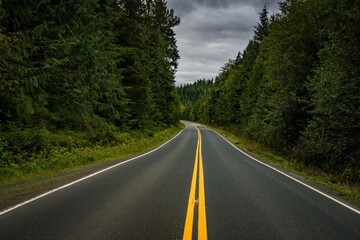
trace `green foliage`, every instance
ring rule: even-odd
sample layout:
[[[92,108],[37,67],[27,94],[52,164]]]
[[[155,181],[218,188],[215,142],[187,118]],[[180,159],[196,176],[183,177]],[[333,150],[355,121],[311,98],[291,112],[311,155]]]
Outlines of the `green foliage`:
[[[204,120],[202,113],[202,108],[205,102],[205,98],[210,92],[210,90],[213,85],[213,80],[209,80],[201,79],[203,80],[198,80],[192,84],[187,84],[177,87],[177,93],[181,102],[183,107],[182,112],[182,119],[186,120],[195,121]]]
[[[264,117],[270,120],[268,128],[269,139],[273,148],[279,151],[283,151],[293,147],[297,142],[300,134],[306,125],[308,117],[307,110],[309,109],[308,100],[308,92],[306,86],[307,82],[313,75],[313,67],[319,64],[317,55],[324,40],[321,32],[317,26],[323,23],[327,13],[323,11],[323,2],[309,1],[306,3],[302,1],[289,1],[283,4],[282,14],[271,24],[267,58],[265,61],[265,77],[269,79],[271,94],[269,101],[270,107],[273,109]]]
[[[208,94],[203,97],[203,104],[188,114],[195,112],[204,121],[222,126],[232,127],[237,132],[281,154],[297,160],[314,168],[319,168],[340,177],[343,182],[360,182],[359,174],[360,164],[359,160],[360,148],[360,113],[359,80],[360,53],[358,44],[360,33],[360,7],[358,1],[348,0],[344,1],[324,0],[288,0],[280,3],[280,12],[269,19],[266,7],[261,11],[259,22],[255,28],[254,35],[243,52],[238,54],[237,58],[225,64]],[[197,102],[193,100],[188,106]]]
[[[148,1],[144,4],[139,1],[120,1],[121,8],[125,11],[125,15],[120,16],[119,23],[123,27],[118,31],[117,40],[121,45],[129,46],[123,50],[124,54],[120,64],[124,77],[123,84],[125,87],[126,94],[129,98],[130,117],[127,123],[132,129],[143,129],[155,124],[173,124],[178,122],[179,116],[179,103],[176,97],[174,81],[174,76],[177,66],[177,61],[179,57],[176,45],[175,34],[172,28],[180,23],[179,18],[175,16],[173,11],[166,8],[166,3],[162,0]],[[136,9],[137,15],[132,11]]]
[[[0,121],[4,124],[15,122],[31,125],[43,124],[63,128],[85,130],[90,127],[85,123],[90,119],[99,117],[119,128],[145,128],[155,124],[171,125],[177,123],[179,116],[179,102],[176,97],[174,77],[179,57],[173,28],[181,22],[172,10],[167,9],[166,2],[162,0],[150,1],[128,0],[119,1],[105,0],[84,0],[78,1],[70,0],[57,2],[45,1],[16,1],[4,0],[0,6],[0,39],[1,43],[0,52],[2,57],[0,61]]]
[[[173,10],[169,10],[164,0],[145,1],[137,0],[68,0],[62,1],[36,0],[2,0],[0,6],[0,166],[4,166],[36,164],[37,159],[46,159],[55,152],[71,152],[74,148],[109,145],[125,141],[119,132],[140,131],[145,135],[150,135],[154,132],[178,124],[180,113],[180,104],[176,94],[174,78],[179,57],[173,28],[181,22],[174,14]],[[69,132],[69,137],[58,132]]]
[[[329,37],[320,53],[320,66],[315,69],[315,75],[308,86],[311,96],[312,109],[311,114],[311,118],[305,130],[297,150],[298,157],[306,162],[325,167],[331,171],[337,171],[344,168],[344,177],[349,181],[360,181],[360,164],[359,160],[360,148],[360,97],[359,93],[360,85],[360,72],[359,68],[360,60],[360,51],[358,44],[360,38],[359,3],[348,1],[343,2],[331,2],[329,10],[330,18],[325,27]]]
[[[72,170],[86,166],[97,164],[106,161],[125,158],[147,151],[161,144],[179,131],[180,127],[174,126],[164,130],[155,129],[145,132],[141,131],[131,132],[112,132],[112,135],[116,138],[115,142],[110,143],[98,142],[93,142],[92,139],[97,133],[81,133],[70,131],[58,131],[55,133],[51,133],[44,129],[30,129],[26,135],[37,134],[35,141],[27,137],[26,141],[29,149],[27,158],[19,158],[19,154],[12,154],[12,152],[6,152],[9,154],[8,158],[12,162],[6,163],[0,160],[0,184],[4,184],[36,177],[52,176],[60,174],[67,170],[72,169]],[[25,144],[17,137],[24,134],[20,131],[17,133],[8,134],[6,138],[12,138],[14,144]],[[32,146],[37,146],[40,150],[37,154],[32,154]],[[0,143],[0,153],[4,154],[4,148],[2,143]],[[0,159],[3,160],[7,157],[0,154]],[[21,160],[15,163],[14,159]],[[48,145],[51,148],[43,148]],[[7,190],[6,188],[1,190],[2,192]],[[6,200],[2,198],[0,202]]]

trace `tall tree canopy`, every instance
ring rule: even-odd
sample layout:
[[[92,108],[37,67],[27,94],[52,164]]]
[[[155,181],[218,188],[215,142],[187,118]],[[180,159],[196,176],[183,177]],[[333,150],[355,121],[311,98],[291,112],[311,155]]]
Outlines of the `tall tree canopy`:
[[[360,55],[358,42],[360,41],[359,23],[360,15],[360,2],[356,0],[337,1],[333,0],[287,0],[280,3],[280,12],[269,18],[266,7],[261,11],[259,22],[255,27],[254,35],[243,52],[238,54],[237,58],[226,63],[222,69],[208,95],[199,115],[202,121],[213,122],[219,125],[228,126],[247,137],[263,144],[282,154],[327,171],[339,173],[347,181],[360,182],[360,161],[359,157],[360,145],[360,116],[359,77]]]
[[[119,128],[144,128],[159,124],[167,125],[177,123],[179,116],[179,103],[175,93],[174,77],[179,57],[173,28],[181,22],[173,11],[168,9],[164,0],[143,1],[139,0],[72,0],[60,1],[40,0],[21,1],[3,0],[0,4],[0,123],[3,127],[10,124],[22,124],[26,126],[43,125],[57,128],[84,129],[95,127],[98,123],[111,124]]]

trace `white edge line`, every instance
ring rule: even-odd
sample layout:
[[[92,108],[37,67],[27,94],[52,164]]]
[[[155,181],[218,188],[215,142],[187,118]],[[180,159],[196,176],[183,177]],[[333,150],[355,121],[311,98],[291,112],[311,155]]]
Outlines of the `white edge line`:
[[[239,151],[253,160],[277,172],[285,176],[302,185],[318,193],[335,202],[349,209],[358,214],[360,214],[360,211],[348,205],[325,193],[324,193],[317,189],[293,177],[269,165],[253,157],[240,149],[216,131],[209,129],[210,130],[214,132],[222,138],[237,150]]]
[[[4,210],[0,212],[0,216],[25,205],[39,199],[51,194],[60,190],[68,187],[80,182],[97,175],[116,167],[147,155],[152,153],[152,152],[156,151],[164,146],[173,140],[180,135],[187,127],[187,124],[185,128],[185,129],[181,130],[179,133],[169,140],[158,147],[150,151],[140,155],[124,161],[111,166],[79,179],[62,186],[49,191],[30,199],[13,206]]]

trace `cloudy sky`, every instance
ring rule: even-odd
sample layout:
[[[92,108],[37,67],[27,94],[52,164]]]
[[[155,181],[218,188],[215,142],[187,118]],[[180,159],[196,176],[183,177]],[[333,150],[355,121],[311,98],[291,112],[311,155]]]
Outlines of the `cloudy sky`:
[[[266,3],[270,15],[278,10],[278,0],[167,0],[168,4],[168,8],[172,8],[181,20],[181,24],[175,28],[177,43],[180,53],[180,58],[178,70],[176,76],[176,84],[190,83],[202,78],[209,79],[214,78],[219,73],[219,69],[230,59],[234,59],[239,51],[242,52],[253,35],[254,27],[259,20],[259,14]]]

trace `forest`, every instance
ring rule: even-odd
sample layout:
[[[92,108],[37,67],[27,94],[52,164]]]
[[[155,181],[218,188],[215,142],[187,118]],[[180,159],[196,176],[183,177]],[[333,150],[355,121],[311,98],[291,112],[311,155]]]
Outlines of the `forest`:
[[[270,16],[266,7],[260,12],[258,24],[254,28],[254,33],[246,48],[239,53],[234,45],[234,58],[223,65],[215,79],[208,80],[202,79],[190,84],[175,87],[175,75],[178,65],[179,53],[173,28],[180,24],[180,20],[167,5],[165,0],[67,0],[63,1],[41,0],[0,0],[0,177],[11,173],[7,169],[30,163],[34,165],[45,162],[53,153],[53,148],[66,153],[76,148],[127,142],[126,138],[131,135],[152,136],[155,132],[178,124],[180,118],[226,127],[234,132],[271,149],[281,155],[338,176],[341,181],[360,184],[360,0],[287,0],[279,3],[279,12]]]
[[[183,105],[183,117],[193,121],[200,121],[226,127],[234,132],[263,145],[282,155],[306,165],[321,169],[328,173],[337,175],[340,181],[348,183],[360,183],[360,46],[360,1],[356,0],[337,1],[333,0],[289,0],[279,3],[280,11],[270,17],[266,5],[260,13],[258,24],[254,28],[254,35],[244,50],[238,53],[236,58],[228,61],[220,70],[212,86],[210,81],[200,81],[177,88]]]
[[[149,134],[178,124],[180,115],[179,108],[180,103],[176,94],[175,77],[179,56],[174,29],[181,21],[168,7],[165,0],[66,0],[62,1],[42,0],[0,0],[0,166],[0,170],[19,164],[35,161],[36,156],[42,156],[42,161],[52,154],[51,149],[60,148],[70,151],[74,148],[102,144],[122,143],[124,136],[118,137],[117,133],[128,133]]]
[[[202,108],[203,107],[204,99],[207,95],[208,97],[213,86],[213,80],[200,79],[193,83],[194,84],[189,84],[181,85],[176,88],[181,104],[180,110],[182,119],[186,119],[192,121],[198,121],[203,118],[199,116],[204,112]]]

